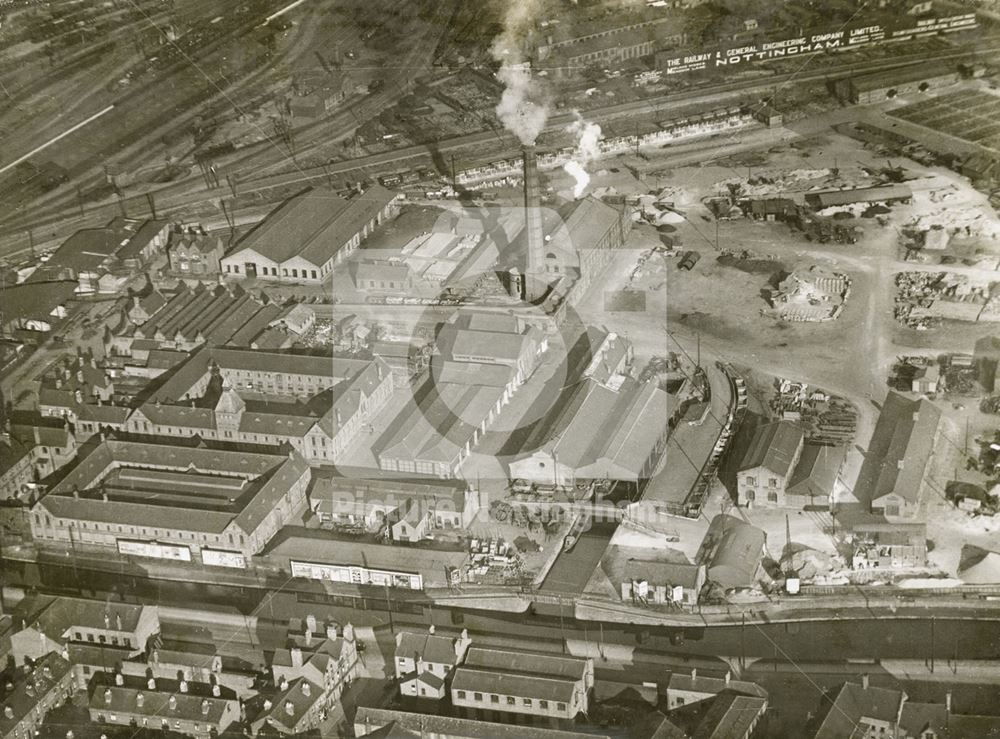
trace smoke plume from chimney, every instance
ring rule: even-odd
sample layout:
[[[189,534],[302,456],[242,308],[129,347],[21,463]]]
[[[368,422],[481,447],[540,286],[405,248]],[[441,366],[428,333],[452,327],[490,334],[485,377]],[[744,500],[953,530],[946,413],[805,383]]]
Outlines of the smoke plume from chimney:
[[[599,142],[602,136],[602,130],[598,124],[586,122],[577,112],[577,120],[567,128],[568,132],[573,133],[577,138],[577,147],[572,158],[564,164],[563,169],[575,179],[574,198],[578,199],[583,195],[590,180],[590,177],[586,170],[586,165],[600,156]]]
[[[496,113],[506,129],[516,135],[523,145],[532,145],[544,128],[549,112],[549,104],[545,92],[531,74],[530,66],[525,58],[523,46],[538,4],[538,0],[509,0],[503,20],[504,30],[494,41],[490,51],[501,66],[496,75],[505,88],[500,101],[496,108]]]

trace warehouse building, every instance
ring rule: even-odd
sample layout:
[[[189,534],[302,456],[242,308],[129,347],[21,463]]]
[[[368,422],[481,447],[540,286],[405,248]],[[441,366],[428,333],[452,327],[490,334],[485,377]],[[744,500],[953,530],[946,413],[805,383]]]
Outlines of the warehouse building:
[[[462,312],[455,321],[441,326],[437,338],[437,353],[432,359],[430,377],[418,390],[411,401],[375,445],[380,469],[450,477],[459,476],[462,465],[516,391],[532,374],[548,345],[546,336],[537,328],[523,325],[517,318],[478,312]]]
[[[939,409],[926,399],[912,400],[891,391],[886,398],[871,438],[854,490],[855,497],[872,512],[891,518],[911,519],[918,514],[926,469],[933,456],[941,413]]]
[[[243,453],[200,447],[104,440],[85,451],[74,466],[31,508],[29,521],[35,542],[106,547],[126,555],[191,562],[196,553],[207,563],[232,559],[243,560],[261,551],[278,530],[305,511],[310,471],[307,463],[294,449],[285,454]]]
[[[362,243],[379,225],[397,214],[401,196],[379,186],[375,186],[347,200],[324,188],[313,188],[286,201],[239,241],[222,260],[223,272],[230,277],[272,281],[320,283]]]
[[[858,104],[870,104],[892,99],[900,95],[926,92],[957,83],[961,77],[956,69],[949,70],[935,65],[922,64],[851,77],[835,83],[835,89],[839,97]]]

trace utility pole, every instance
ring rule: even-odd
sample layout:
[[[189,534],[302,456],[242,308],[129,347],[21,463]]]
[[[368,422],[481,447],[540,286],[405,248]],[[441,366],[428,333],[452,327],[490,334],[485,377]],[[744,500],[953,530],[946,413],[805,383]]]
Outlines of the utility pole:
[[[930,671],[933,675],[935,667],[935,621],[936,617],[932,614],[931,619],[931,640],[930,663]]]
[[[389,585],[387,580],[384,584],[386,601],[389,620],[390,631],[394,639],[395,633],[394,622],[392,612],[392,606],[389,594]]]
[[[745,610],[741,614],[740,643],[741,654],[740,659],[740,665],[741,673],[746,667],[745,632]]]
[[[150,209],[151,217],[155,221],[157,217],[156,214],[155,203],[155,199],[153,193],[147,191],[146,195],[147,201]]]

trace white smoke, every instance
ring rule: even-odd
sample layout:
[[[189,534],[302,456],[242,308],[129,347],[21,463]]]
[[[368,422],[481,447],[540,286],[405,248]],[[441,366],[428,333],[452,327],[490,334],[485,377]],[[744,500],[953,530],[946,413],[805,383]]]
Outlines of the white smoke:
[[[577,112],[577,120],[567,128],[568,132],[573,133],[577,138],[577,146],[572,158],[564,164],[563,169],[575,179],[574,198],[579,199],[584,193],[590,181],[590,176],[586,170],[586,165],[599,157],[600,153],[599,142],[602,136],[602,130],[598,124],[586,122]]]
[[[505,88],[500,101],[496,108],[496,113],[506,129],[515,134],[523,145],[532,145],[545,126],[549,113],[549,104],[544,91],[531,74],[530,66],[524,57],[523,45],[538,4],[538,0],[508,0],[504,22],[504,32],[495,39],[491,49],[492,55],[501,65],[497,75]]]

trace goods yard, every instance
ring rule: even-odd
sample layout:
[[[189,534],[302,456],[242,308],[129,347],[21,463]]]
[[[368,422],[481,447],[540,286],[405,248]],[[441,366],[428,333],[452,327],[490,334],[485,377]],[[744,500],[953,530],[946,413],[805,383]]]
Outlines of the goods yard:
[[[987,91],[976,91],[965,90],[939,96],[889,111],[889,115],[992,149],[1000,149],[1000,97]]]

